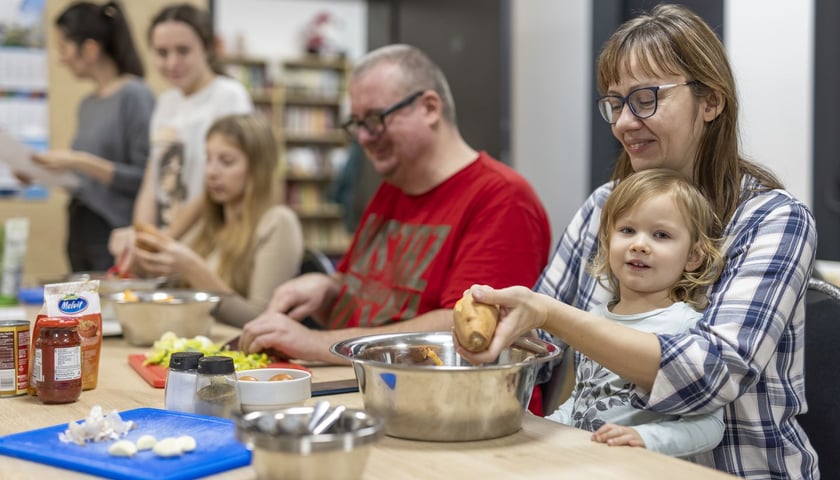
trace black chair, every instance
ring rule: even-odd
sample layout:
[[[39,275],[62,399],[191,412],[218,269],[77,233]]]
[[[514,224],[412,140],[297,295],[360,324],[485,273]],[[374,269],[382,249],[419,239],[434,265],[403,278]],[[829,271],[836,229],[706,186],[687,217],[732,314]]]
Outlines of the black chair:
[[[808,412],[796,418],[807,434],[819,457],[819,466],[822,478],[840,478],[840,458],[836,451],[840,443],[840,288],[819,279],[811,278],[806,295],[805,360],[806,399],[808,404]]]
[[[300,270],[300,274],[317,272],[318,273],[331,274],[335,272],[335,268],[331,260],[322,252],[316,249],[310,247],[306,247],[304,253]]]
[[[335,268],[331,260],[322,252],[316,249],[310,247],[306,247],[303,256],[300,270],[300,274],[311,273],[321,273],[329,275],[335,272]],[[311,317],[306,317],[301,323],[311,329],[319,330],[324,328]]]

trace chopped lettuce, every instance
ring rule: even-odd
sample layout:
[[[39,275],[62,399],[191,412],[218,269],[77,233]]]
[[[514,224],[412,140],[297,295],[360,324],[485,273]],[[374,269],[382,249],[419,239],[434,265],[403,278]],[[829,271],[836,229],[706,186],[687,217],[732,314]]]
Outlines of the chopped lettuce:
[[[266,367],[270,362],[269,357],[264,353],[258,353],[246,354],[240,351],[223,350],[221,345],[213,343],[210,339],[204,336],[197,336],[190,339],[182,337],[177,337],[173,332],[166,332],[153,345],[151,350],[146,353],[145,365],[159,365],[168,367],[171,354],[176,352],[189,351],[197,351],[202,353],[206,356],[218,355],[227,356],[233,358],[236,370],[243,370]]]

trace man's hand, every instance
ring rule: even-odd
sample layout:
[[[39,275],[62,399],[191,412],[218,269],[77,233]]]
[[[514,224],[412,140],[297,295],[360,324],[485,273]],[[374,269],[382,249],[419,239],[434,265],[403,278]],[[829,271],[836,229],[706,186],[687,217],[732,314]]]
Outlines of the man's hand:
[[[268,310],[244,326],[239,342],[239,348],[246,353],[255,353],[268,350],[274,350],[282,353],[293,359],[310,360],[318,360],[336,364],[337,360],[329,351],[333,341],[329,339],[328,333],[309,329],[297,321],[283,314]]]
[[[321,273],[308,273],[287,281],[276,288],[268,307],[267,312],[281,313],[297,321],[301,321],[308,316],[312,316],[320,320],[327,318],[338,293],[338,284],[333,278]]]

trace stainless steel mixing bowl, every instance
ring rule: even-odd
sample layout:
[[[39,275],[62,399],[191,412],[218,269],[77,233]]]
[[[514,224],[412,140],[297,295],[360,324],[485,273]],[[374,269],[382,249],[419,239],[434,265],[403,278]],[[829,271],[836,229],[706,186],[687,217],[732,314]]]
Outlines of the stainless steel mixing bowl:
[[[208,335],[213,319],[210,314],[220,300],[219,296],[209,292],[173,289],[142,292],[133,292],[129,295],[124,292],[116,293],[106,296],[112,304],[116,318],[122,329],[124,337],[129,344],[140,346],[150,346],[168,330],[180,337],[190,338],[199,335]]]
[[[382,419],[363,410],[345,409],[337,420],[324,434],[304,433],[314,407],[292,407],[280,410],[252,412],[237,418],[237,438],[252,450],[252,464],[260,480],[271,479],[318,480],[322,479],[341,480],[357,479],[362,476],[372,444],[383,437],[383,424]]]
[[[357,338],[340,342],[330,347],[333,353],[352,362],[366,410],[384,417],[386,435],[408,439],[434,441],[470,441],[501,437],[518,431],[521,427],[522,418],[531,396],[539,366],[559,355],[558,346],[537,339],[523,338],[504,351],[495,363],[475,367],[455,353],[451,332],[426,332],[376,335]],[[443,365],[436,365],[431,351],[439,358]]]

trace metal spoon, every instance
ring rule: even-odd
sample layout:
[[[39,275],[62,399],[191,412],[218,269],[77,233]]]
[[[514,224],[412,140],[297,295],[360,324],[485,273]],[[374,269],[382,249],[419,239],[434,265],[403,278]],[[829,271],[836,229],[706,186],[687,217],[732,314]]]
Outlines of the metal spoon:
[[[322,418],[311,430],[312,435],[317,435],[325,432],[339,419],[346,408],[344,405],[339,405]]]
[[[310,415],[308,421],[306,425],[306,433],[312,433],[314,429],[320,422],[322,418],[328,412],[330,407],[330,403],[325,400],[321,400],[316,403],[313,407],[312,413]]]

